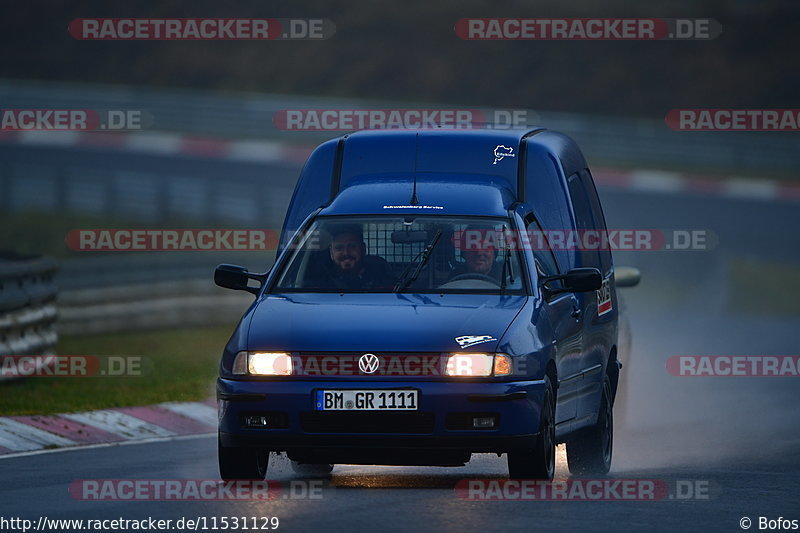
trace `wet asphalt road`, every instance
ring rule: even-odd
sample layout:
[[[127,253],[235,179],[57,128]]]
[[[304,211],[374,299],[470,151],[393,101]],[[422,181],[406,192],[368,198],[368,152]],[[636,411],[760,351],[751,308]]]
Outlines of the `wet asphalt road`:
[[[700,461],[693,464],[658,466],[647,464],[648,453],[635,453],[626,459],[626,452],[649,443],[647,439],[626,442],[624,435],[619,435],[613,477],[664,480],[675,497],[677,485],[708,488],[708,499],[665,499],[657,501],[564,501],[466,501],[458,498],[453,486],[461,479],[503,479],[506,460],[488,455],[477,456],[464,468],[337,466],[331,476],[311,486],[321,487],[319,499],[304,499],[300,481],[309,481],[292,473],[287,464],[279,458],[273,460],[269,478],[279,480],[286,490],[293,481],[298,499],[282,499],[266,502],[91,502],[74,500],[67,489],[75,479],[207,479],[216,476],[214,436],[188,440],[76,451],[2,460],[3,483],[0,492],[0,516],[88,519],[115,518],[141,519],[149,517],[177,520],[182,517],[275,516],[280,520],[279,531],[510,531],[533,530],[560,531],[702,531],[737,531],[739,520],[746,515],[757,522],[758,516],[800,518],[797,497],[798,454],[732,458],[728,461]],[[568,477],[561,454],[556,477]]]

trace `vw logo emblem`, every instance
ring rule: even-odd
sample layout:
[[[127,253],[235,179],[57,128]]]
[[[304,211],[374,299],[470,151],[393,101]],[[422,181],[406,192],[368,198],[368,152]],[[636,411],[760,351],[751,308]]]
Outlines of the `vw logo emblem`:
[[[363,373],[370,374],[374,373],[378,369],[379,365],[379,360],[377,356],[370,353],[362,355],[359,359],[359,368]]]

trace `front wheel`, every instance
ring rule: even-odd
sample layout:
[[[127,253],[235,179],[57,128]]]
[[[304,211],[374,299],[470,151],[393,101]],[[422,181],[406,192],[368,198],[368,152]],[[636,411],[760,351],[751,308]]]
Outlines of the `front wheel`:
[[[613,418],[610,380],[607,375],[604,379],[601,403],[597,421],[594,426],[582,430],[567,441],[567,456],[569,471],[574,474],[606,475],[610,469],[613,447]]]
[[[539,436],[535,447],[531,449],[509,452],[508,461],[509,477],[513,479],[539,479],[550,480],[554,478],[555,464],[555,397],[549,376],[545,376],[545,388],[540,417]]]
[[[221,478],[226,481],[233,480],[264,480],[267,470],[269,459],[269,453],[265,451],[253,448],[223,447],[218,439],[218,456],[219,470]]]

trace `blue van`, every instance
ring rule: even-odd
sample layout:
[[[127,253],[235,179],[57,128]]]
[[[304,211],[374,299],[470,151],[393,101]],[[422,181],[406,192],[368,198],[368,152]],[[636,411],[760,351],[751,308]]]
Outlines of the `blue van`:
[[[328,141],[316,148],[304,166],[286,215],[275,264],[267,273],[253,273],[234,265],[219,265],[214,280],[221,287],[249,291],[256,296],[223,351],[217,388],[219,411],[219,466],[222,479],[264,479],[270,452],[285,452],[301,472],[329,473],[335,464],[462,466],[476,453],[506,454],[511,478],[553,478],[556,444],[566,441],[569,470],[602,476],[610,469],[613,440],[612,409],[619,382],[618,307],[611,251],[531,245],[530,236],[556,231],[605,231],[604,217],[588,165],[577,145],[567,136],[540,128],[520,130],[403,130],[361,131]]]

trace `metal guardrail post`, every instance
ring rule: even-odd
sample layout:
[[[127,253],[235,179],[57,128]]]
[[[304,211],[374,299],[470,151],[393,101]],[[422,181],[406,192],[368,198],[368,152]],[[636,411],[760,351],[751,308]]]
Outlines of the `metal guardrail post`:
[[[57,288],[53,280],[58,265],[54,259],[46,257],[25,257],[12,254],[0,253],[0,369],[3,357],[11,355],[49,355],[54,353],[57,337],[55,325],[58,316],[56,304]],[[0,382],[8,380],[0,371]]]

